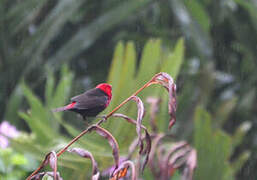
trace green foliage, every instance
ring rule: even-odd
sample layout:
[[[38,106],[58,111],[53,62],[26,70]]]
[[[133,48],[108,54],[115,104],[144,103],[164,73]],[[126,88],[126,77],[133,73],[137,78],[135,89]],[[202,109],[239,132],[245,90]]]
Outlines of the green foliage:
[[[112,84],[114,88],[114,93],[113,99],[111,103],[108,108],[109,111],[119,104],[123,100],[128,97],[149,80],[150,80],[153,75],[161,71],[167,72],[172,75],[175,79],[183,62],[184,52],[184,43],[183,39],[179,39],[175,46],[174,51],[165,51],[162,47],[161,41],[158,39],[150,39],[146,44],[143,51],[142,57],[140,61],[139,67],[136,69],[135,63],[136,59],[134,46],[132,42],[128,42],[125,49],[123,43],[121,42],[117,45],[111,67],[108,82]],[[160,117],[157,121],[159,127],[163,127],[163,129],[167,130],[168,122],[168,107],[167,109],[168,98],[167,93],[161,88],[149,87],[138,95],[145,101],[145,97],[152,96],[160,96],[163,101],[161,105],[161,110]],[[133,129],[133,126],[128,126],[126,122],[121,121],[117,122],[114,118],[113,120],[108,121],[106,126],[111,129],[111,131],[115,136],[119,136],[119,140],[120,140],[122,144],[122,148],[126,147],[128,141],[132,139],[135,132]],[[120,111],[132,116],[135,116],[136,109],[134,105],[130,104]],[[149,125],[149,122],[145,122],[146,125]]]
[[[206,10],[203,6],[203,4],[197,1],[186,1],[186,0],[184,1],[188,9],[192,15],[193,18],[200,24],[202,29],[208,33],[210,30],[210,26],[211,26],[210,22],[210,18]]]
[[[215,179],[226,180],[233,180],[237,169],[240,169],[249,156],[249,152],[246,152],[238,159],[231,165],[230,159],[235,146],[233,144],[232,137],[226,133],[221,130],[217,130],[212,128],[211,119],[210,115],[202,108],[198,107],[196,110],[194,120],[194,145],[197,151],[198,159],[198,166],[195,175],[195,179],[210,179],[217,180]],[[236,163],[237,168],[234,167]]]
[[[24,95],[29,104],[30,109],[27,113],[23,112],[19,112],[19,114],[26,122],[29,126],[32,132],[29,136],[25,134],[17,139],[13,139],[11,144],[13,148],[22,153],[30,154],[33,158],[40,161],[44,158],[44,154],[48,153],[50,151],[59,149],[69,141],[60,134],[60,124],[61,122],[68,132],[73,132],[73,136],[77,135],[79,132],[66,123],[61,121],[61,113],[59,113],[54,115],[50,112],[51,108],[61,106],[66,103],[70,94],[71,87],[73,76],[73,74],[68,70],[67,66],[63,66],[61,72],[61,77],[56,88],[53,83],[57,81],[49,70],[49,75],[46,83],[45,92],[45,96],[46,102],[45,106],[42,102],[31,90],[24,82],[21,85]],[[80,168],[85,166],[85,161],[76,157],[71,156],[67,155],[62,159],[61,157],[60,165],[69,169],[65,169],[65,173],[67,178],[74,176],[74,174],[79,174],[84,170]]]
[[[42,80],[47,79],[47,85],[44,98],[35,96],[32,100],[44,99],[44,105],[41,101],[41,112],[44,117],[48,117],[51,125],[58,129],[62,119],[60,114],[53,116],[48,110],[67,101],[55,95],[56,99],[50,100],[54,96],[56,80],[52,75],[57,72],[64,62],[71,62],[73,69],[77,72],[74,87],[82,88],[80,79],[89,76],[93,83],[103,81],[107,73],[107,67],[111,56],[110,49],[120,40],[131,40],[136,43],[129,47],[124,43],[119,43],[108,79],[113,84],[120,84],[122,78],[129,81],[125,88],[119,85],[113,88],[121,98],[115,97],[111,107],[113,107],[143,83],[153,72],[162,71],[169,72],[174,78],[181,65],[173,65],[183,61],[163,61],[163,59],[178,59],[175,52],[183,56],[184,46],[174,45],[175,40],[182,36],[187,49],[185,65],[182,70],[178,88],[179,100],[177,116],[179,120],[176,125],[176,132],[179,137],[191,138],[192,132],[192,115],[196,105],[200,104],[212,112],[213,126],[217,128],[226,127],[230,132],[237,131],[242,122],[248,119],[251,125],[255,120],[256,110],[255,106],[257,77],[255,60],[257,55],[256,46],[257,18],[256,3],[252,0],[229,0],[225,1],[195,0],[165,0],[161,1],[143,0],[117,1],[119,0],[101,1],[74,0],[70,1],[27,0],[19,1],[0,0],[0,83],[1,87],[0,96],[0,118],[10,121],[21,129],[26,129],[17,112],[24,107],[23,90],[33,87],[36,95],[42,94],[38,91],[45,88]],[[247,149],[251,150],[250,167],[240,171],[243,179],[257,176],[255,169],[256,161],[256,145],[255,140],[257,127],[253,126],[247,136],[239,134],[240,138],[232,137],[232,144],[242,146],[242,142],[247,142],[239,149]],[[158,118],[162,120],[160,126],[161,130],[167,130],[166,113],[166,93],[158,88],[151,87],[140,96],[145,97],[152,95],[161,96],[163,100]],[[139,58],[137,54],[145,44],[144,52],[149,47],[157,47],[140,59],[140,67],[128,70],[123,67],[125,54],[135,55],[135,62],[125,62],[134,67]],[[63,121],[66,130],[74,136],[79,132]],[[123,109],[133,115],[134,107],[132,103]],[[153,37],[160,37],[163,42],[151,42],[147,40]],[[22,115],[29,122],[32,117],[31,112]],[[168,52],[171,43],[175,48],[172,54]],[[120,77],[123,71],[134,76]],[[40,126],[40,122],[34,123],[30,122],[32,126]],[[50,137],[40,137],[41,141],[45,141]],[[26,85],[21,84],[22,79],[26,79]],[[25,90],[28,97],[32,90]],[[120,122],[111,126],[115,129]],[[40,130],[37,135],[45,135]],[[39,122],[41,116],[35,115]],[[46,111],[42,113],[42,106]],[[50,66],[52,71],[48,72]],[[160,49],[158,44],[162,44]]]
[[[61,74],[62,78],[59,83],[56,89],[55,93],[53,93],[53,81],[54,83],[53,75],[50,73],[49,79],[47,80],[46,87],[46,97],[47,103],[46,101],[47,106],[45,108],[39,98],[35,96],[29,88],[22,82],[22,87],[24,95],[28,102],[31,108],[28,113],[20,112],[19,115],[26,121],[30,128],[34,132],[39,143],[46,144],[50,142],[53,138],[57,136],[59,126],[57,122],[50,113],[49,111],[51,107],[55,107],[63,105],[67,98],[70,92],[72,77],[73,75],[68,71],[66,66],[63,66]]]
[[[15,124],[18,125],[22,124],[21,123],[17,123],[19,117],[17,113],[19,109],[22,102],[23,97],[22,90],[21,86],[19,85],[17,85],[10,98],[9,97],[9,101],[7,105],[6,110],[5,118],[9,120]]]
[[[27,0],[25,1],[14,1],[14,4],[7,1],[1,1],[0,6],[0,70],[0,81],[3,91],[0,95],[0,112],[6,108],[3,104],[14,91],[13,96],[14,97],[16,87],[22,78],[34,79],[32,83],[36,86],[40,86],[40,80],[43,76],[47,76],[46,71],[50,65],[54,71],[58,71],[61,66],[64,62],[72,61],[77,56],[94,45],[99,38],[105,33],[114,28],[127,19],[137,11],[146,7],[152,0],[143,0],[139,2],[135,0],[126,2],[120,2],[113,5],[113,9],[105,8],[97,8],[100,3],[88,2],[84,0],[62,1],[49,1],[43,0],[41,1]],[[74,24],[74,27],[80,27],[76,33],[72,30],[65,31],[70,24]],[[94,11],[94,21],[90,20],[87,16],[91,16],[93,7],[99,10]],[[11,117],[9,111],[7,111],[7,117]],[[66,36],[61,40],[58,38]],[[86,22],[83,21],[87,18]]]
[[[8,148],[4,149],[0,149],[0,179],[9,180],[18,180],[24,178],[24,175],[25,177],[27,171],[33,170],[36,165],[35,161],[28,156],[16,152],[12,149],[11,148]]]
[[[77,129],[61,119],[60,112],[53,115],[50,111],[51,108],[61,106],[67,101],[72,83],[73,74],[68,71],[67,66],[63,66],[61,73],[61,77],[56,88],[54,85],[56,80],[49,69],[45,89],[45,106],[41,101],[24,82],[21,85],[25,97],[29,104],[30,108],[27,113],[21,111],[19,114],[28,124],[32,133],[29,137],[28,135],[12,141],[12,146],[21,152],[31,153],[37,159],[42,161],[44,154],[52,150],[56,150],[68,143],[67,139],[62,136],[60,132],[60,122],[67,131],[73,137],[80,133]],[[109,80],[113,86],[114,97],[108,110],[112,109],[116,105],[120,103],[122,99],[129,97],[139,86],[136,82],[145,82],[150,79],[153,75],[162,69],[166,69],[166,72],[173,74],[175,76],[178,72],[183,60],[184,48],[183,40],[181,38],[176,45],[173,52],[165,51],[161,48],[161,41],[158,39],[151,39],[146,45],[142,57],[143,62],[136,71],[136,52],[133,42],[128,42],[124,48],[123,43],[119,43],[114,53],[114,57],[109,76]],[[84,148],[94,153],[94,155],[101,167],[105,167],[112,162],[112,154],[107,143],[97,136],[89,134],[79,142],[77,146]],[[76,177],[82,179],[89,174],[87,169],[89,162],[69,154],[65,154],[60,160],[59,165],[61,166],[59,169],[63,177],[67,178]],[[118,137],[117,140],[121,142],[119,147],[123,150],[122,153],[127,153],[128,146],[134,138],[135,127],[130,126],[122,121],[115,121],[118,119],[110,119],[106,124],[107,128],[114,136]],[[141,95],[145,97],[160,93],[152,89],[149,91],[144,91]],[[134,115],[136,111],[135,104],[130,104],[129,114]],[[145,73],[143,66],[147,67],[147,57],[155,67],[151,66]],[[157,124],[165,124],[167,127],[168,122],[160,119]],[[172,63],[167,61],[173,61],[174,65],[169,68],[163,66]],[[166,101],[164,101],[163,109],[169,109]],[[166,113],[168,110],[162,111]],[[77,176],[81,174],[81,178]],[[149,122],[144,123],[149,124]]]

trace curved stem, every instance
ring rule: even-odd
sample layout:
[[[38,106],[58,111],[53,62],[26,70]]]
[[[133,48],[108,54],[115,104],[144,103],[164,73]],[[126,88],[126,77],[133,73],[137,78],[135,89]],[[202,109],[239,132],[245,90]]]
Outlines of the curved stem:
[[[102,119],[96,123],[98,126],[104,122],[118,110],[131,99],[132,96],[136,96],[138,94],[144,89],[152,84],[154,84],[157,82],[154,82],[155,78],[156,77],[160,74],[158,73],[150,80],[135,92],[129,97],[126,99],[120,104],[109,113],[108,113],[104,119]],[[57,153],[57,157],[58,157],[64,153],[69,147],[84,135],[88,132],[90,127],[83,131],[77,136],[68,143],[68,145],[67,145]],[[40,167],[35,170],[26,180],[31,180],[31,177],[37,174],[44,166],[45,165],[41,164]]]
[[[152,79],[145,84],[139,89],[129,97],[125,100],[119,105],[115,108],[109,113],[107,114],[106,118],[109,118],[111,116],[119,109],[130,100],[132,96],[136,96],[138,94],[144,89],[152,84],[153,84],[153,79]]]

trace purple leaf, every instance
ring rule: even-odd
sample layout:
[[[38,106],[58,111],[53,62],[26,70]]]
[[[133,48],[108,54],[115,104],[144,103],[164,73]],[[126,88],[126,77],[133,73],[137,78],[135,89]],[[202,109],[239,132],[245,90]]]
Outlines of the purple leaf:
[[[128,121],[127,122],[131,123],[135,125],[137,125],[137,121],[136,121],[133,119],[123,114],[119,113],[116,113],[111,116],[115,117],[119,117],[124,119]],[[141,124],[141,128],[146,129],[146,127],[145,126]]]
[[[174,153],[175,153],[180,149],[181,149],[189,144],[185,143],[187,142],[181,141],[183,142],[180,142],[173,144],[169,151],[167,153],[165,159],[166,159],[166,163],[168,166],[168,162],[169,162],[172,155],[174,155]]]
[[[112,152],[115,162],[115,170],[119,165],[119,148],[118,144],[116,140],[112,135],[110,132],[105,129],[101,127],[96,125],[92,125],[89,130],[91,131],[94,130],[100,135],[104,137],[106,139],[107,139],[112,149],[113,153]]]
[[[131,144],[130,144],[128,152],[128,159],[130,159],[135,150],[138,145],[138,143],[139,139],[137,137],[136,140],[135,138]]]
[[[196,169],[197,163],[197,153],[195,149],[192,149],[189,154],[186,162],[186,165],[183,172],[182,177],[183,180],[192,180],[193,178],[193,174],[195,167]]]
[[[151,138],[148,132],[147,131],[146,129],[145,132],[146,147],[143,153],[144,154],[146,154],[145,160],[143,162],[141,170],[142,172],[144,169],[146,164],[147,164],[149,157],[149,156],[151,149]]]
[[[195,168],[196,162],[196,151],[189,146],[186,142],[177,142],[179,143],[175,143],[171,148],[165,155],[163,164],[164,164],[161,174],[162,174],[162,177],[170,177],[174,170],[180,168],[180,167],[184,167],[184,171],[183,175],[187,177],[192,177],[193,175],[193,170]],[[191,164],[193,168],[192,171],[190,168],[188,164],[189,163]],[[188,178],[183,178],[186,179]],[[192,155],[191,153],[192,151]],[[191,158],[190,156],[191,154]]]
[[[104,176],[111,176],[113,172],[115,169],[115,165],[113,165],[109,167],[101,172],[101,175]],[[120,161],[119,164],[121,164],[123,162],[128,160],[128,158],[126,157],[120,157]]]
[[[93,156],[89,151],[79,148],[73,148],[69,150],[68,151],[76,154],[80,156],[85,158],[89,158],[91,160],[92,164],[92,180],[95,179],[93,180],[97,180],[99,177],[100,173],[99,173],[97,164]]]
[[[126,176],[127,172],[127,170],[130,166],[131,170],[131,180],[137,180],[137,176],[135,166],[133,162],[128,160],[129,161],[126,161],[122,162],[118,168],[113,172],[113,174],[109,180],[117,180]]]
[[[141,153],[143,149],[143,144],[141,134],[141,129],[142,121],[144,114],[144,107],[143,103],[139,97],[135,96],[131,96],[131,99],[135,101],[137,104],[138,109],[137,122],[136,129],[138,136],[139,140],[140,152]]]
[[[49,164],[52,169],[53,169],[54,175],[54,179],[56,179],[57,165],[57,156],[55,152],[53,151],[52,150],[49,154]]]
[[[161,100],[160,98],[152,97],[148,97],[146,100],[146,102],[150,104],[150,124],[153,131],[154,132],[158,131],[157,130],[156,120],[156,116],[159,111],[159,107]]]
[[[42,173],[37,172],[39,171],[43,168],[49,164],[50,166],[53,170],[52,174],[53,173],[54,180],[57,180],[57,156],[56,152],[52,151],[46,155],[44,160],[36,171],[37,173],[35,173],[32,177],[26,178],[28,179],[32,179],[34,178],[39,179],[37,178],[41,176],[39,175],[38,177],[38,174],[42,174]]]
[[[153,140],[152,149],[149,156],[149,162],[150,168],[153,174],[156,179],[170,179],[170,178],[174,173],[176,169],[181,168],[183,169],[182,180],[192,180],[193,174],[193,172],[196,167],[197,161],[196,150],[189,146],[187,142],[183,141],[174,143],[170,146],[169,145],[168,147],[166,143],[160,143],[164,138],[168,136],[169,135],[162,134],[158,134],[156,135],[152,135],[152,137],[155,136]],[[157,155],[156,158],[158,159],[155,159],[155,154]]]
[[[149,165],[151,170],[156,177],[158,176],[158,172],[156,171],[158,167],[155,166],[158,165],[156,160],[155,162],[154,160],[154,156],[156,152],[157,147],[160,142],[165,136],[162,132],[161,134],[157,134],[157,135],[153,140],[151,151],[149,155]],[[158,161],[159,165],[161,164],[161,160],[159,159],[158,158],[159,162]]]
[[[168,166],[171,166],[175,168],[179,168],[181,166],[186,163],[188,155],[191,150],[192,149],[188,146],[183,147],[175,152],[171,152],[170,155],[171,155],[167,161]]]
[[[150,84],[160,84],[165,87],[168,91],[169,95],[169,99],[168,106],[170,118],[169,127],[170,129],[173,126],[176,121],[176,108],[177,104],[176,99],[176,84],[175,84],[173,79],[169,74],[162,72],[160,73],[159,73],[152,79],[152,83]]]
[[[143,171],[146,164],[147,164],[150,151],[151,151],[151,138],[146,128],[146,127],[134,120],[127,116],[123,114],[117,113],[116,113],[111,116],[116,117],[120,117],[128,121],[128,122],[138,126],[140,125],[145,131],[145,136],[143,139],[141,136],[141,131],[140,134],[140,138],[138,137],[135,141],[134,140],[130,146],[128,156],[128,158],[129,160],[136,147],[140,144],[140,145],[143,144],[143,140],[147,141],[146,142],[146,146],[144,150],[143,147],[144,146],[140,146],[140,151],[139,151],[141,155],[146,154],[145,160],[143,162],[141,170]],[[139,158],[141,157],[140,155]]]

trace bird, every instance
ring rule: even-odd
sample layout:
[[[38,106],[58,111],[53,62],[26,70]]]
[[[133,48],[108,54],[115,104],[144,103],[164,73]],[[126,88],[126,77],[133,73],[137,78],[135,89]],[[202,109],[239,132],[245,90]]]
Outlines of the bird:
[[[112,98],[112,86],[109,84],[105,83],[101,83],[94,88],[87,91],[81,94],[71,98],[71,102],[68,105],[51,110],[54,112],[67,111],[72,111],[77,113],[81,115],[85,121],[88,117],[95,117],[101,112],[108,107],[109,104]]]

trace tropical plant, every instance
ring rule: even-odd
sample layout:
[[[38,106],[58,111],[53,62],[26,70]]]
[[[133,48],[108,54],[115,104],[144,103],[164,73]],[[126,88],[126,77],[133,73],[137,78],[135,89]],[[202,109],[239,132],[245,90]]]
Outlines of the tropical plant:
[[[51,151],[57,151],[64,142],[68,139],[63,137],[58,130],[61,124],[71,136],[79,135],[79,131],[66,122],[61,119],[59,114],[53,114],[49,111],[52,107],[56,107],[63,104],[66,99],[70,89],[66,87],[72,87],[71,82],[72,74],[67,71],[67,67],[63,67],[62,73],[62,77],[54,92],[54,79],[52,74],[47,78],[45,93],[46,104],[44,107],[39,99],[31,92],[23,82],[22,86],[25,96],[30,105],[31,109],[28,113],[19,113],[22,118],[27,122],[32,132],[36,136],[27,136],[28,139],[17,140],[12,143],[13,147],[22,152],[30,152],[38,159],[43,159],[44,154]],[[178,72],[182,62],[184,52],[183,41],[181,38],[175,47],[173,52],[161,49],[161,40],[150,40],[146,45],[138,71],[138,75],[134,77],[136,73],[136,52],[132,42],[127,43],[126,49],[122,43],[118,44],[114,54],[113,62],[108,82],[113,84],[113,89],[114,97],[110,105],[111,108],[118,104],[121,98],[125,98],[126,94],[130,94],[129,87],[131,91],[140,85],[141,81],[145,81],[148,76],[150,80],[151,75],[161,70],[169,72],[175,76]],[[134,139],[134,128],[125,122],[113,119],[104,123],[104,128],[108,129],[115,137],[119,136],[118,141],[121,150],[121,154],[126,154],[128,148],[129,142]],[[108,152],[108,148],[107,144],[96,136],[89,135],[78,142],[78,147],[83,147],[89,151],[94,152],[97,161],[104,167],[110,166],[110,158],[113,156]],[[84,177],[89,174],[84,172],[89,163],[77,158],[75,158],[71,155],[66,156],[60,159],[59,165],[64,166],[59,169],[63,177],[70,178],[75,177],[79,179]],[[168,101],[164,100],[162,103],[163,112],[167,114],[167,121],[157,121],[165,131],[169,118],[167,106]],[[143,99],[151,94],[166,94],[162,97],[168,99],[168,94],[157,89],[150,91],[146,89],[142,95]],[[122,109],[121,113],[127,111],[126,115],[134,115],[137,109],[129,104],[130,110]],[[144,66],[148,63],[151,63],[148,69]],[[62,170],[64,167],[65,171]],[[123,132],[121,132],[123,127]]]
[[[250,152],[248,151],[243,152],[239,157],[231,162],[230,159],[234,152],[237,145],[241,143],[241,141],[248,130],[248,128],[241,128],[236,132],[234,136],[231,136],[220,129],[216,129],[212,128],[210,114],[203,109],[199,107],[196,110],[194,120],[194,147],[196,148],[198,156],[198,167],[195,173],[195,179],[209,179],[214,180],[218,179],[227,180],[231,180],[235,179],[236,172],[241,169],[245,162],[250,157]]]
[[[256,55],[256,4],[254,0],[229,0],[225,1],[195,0],[164,0],[160,1],[146,0],[116,1],[118,0],[100,1],[74,0],[70,1],[45,0],[38,1],[31,0],[15,1],[0,0],[0,82],[1,86],[0,99],[0,120],[8,120],[22,129],[28,128],[16,113],[21,109],[27,109],[24,104],[21,83],[23,78],[39,97],[43,98],[44,81],[48,75],[48,68],[52,67],[53,73],[57,74],[64,61],[68,62],[76,74],[73,85],[73,92],[78,90],[75,88],[86,89],[82,80],[90,78],[89,85],[105,78],[113,51],[106,50],[106,46],[112,49],[119,40],[133,40],[140,55],[146,41],[153,37],[161,37],[164,48],[174,45],[175,39],[183,35],[187,49],[185,62],[178,81],[179,100],[178,113],[178,122],[174,131],[180,133],[179,137],[190,138],[193,130],[193,123],[192,118],[195,107],[199,104],[207,108],[212,116],[214,127],[224,128],[227,133],[232,134],[245,120],[251,124],[249,133],[245,136],[243,141],[237,145],[237,150],[234,156],[238,157],[246,150],[251,149],[252,153],[246,165],[239,171],[238,178],[244,179],[257,176],[255,169],[256,163],[256,145],[255,141],[256,133],[255,117],[256,113],[256,62],[254,61]]]
[[[147,82],[145,78],[161,70],[168,72],[175,77],[179,71],[183,58],[184,48],[182,38],[177,42],[173,51],[164,51],[161,47],[161,40],[151,39],[145,46],[138,69],[136,69],[136,52],[132,42],[128,42],[124,48],[124,43],[119,43],[116,48],[108,78],[113,87],[113,92],[114,96],[109,108],[106,111],[108,112],[121,103],[120,97],[123,100],[142,85],[141,80]],[[42,160],[45,154],[51,151],[57,151],[67,143],[69,138],[63,137],[58,130],[62,125],[72,137],[79,135],[79,130],[62,119],[59,114],[51,114],[49,107],[56,107],[63,104],[68,95],[69,89],[65,88],[71,87],[71,82],[72,74],[67,71],[67,67],[63,67],[61,80],[55,91],[53,85],[55,80],[52,75],[48,77],[45,93],[48,104],[44,107],[42,104],[25,85],[22,85],[26,96],[30,103],[31,108],[31,112],[27,113],[19,113],[25,119],[31,128],[33,134],[37,136],[27,136],[25,139],[13,141],[13,146],[22,152],[31,152],[38,160]],[[195,117],[194,145],[195,145],[199,159],[199,165],[196,171],[196,177],[203,178],[209,173],[219,174],[221,179],[231,179],[249,156],[249,152],[246,152],[230,165],[229,160],[236,146],[241,143],[244,136],[247,130],[238,130],[236,134],[232,137],[220,131],[214,136],[209,118],[204,111],[197,110]],[[142,100],[149,102],[149,106],[145,108],[150,110],[145,115],[145,119],[149,119],[150,123],[143,122],[144,126],[152,129],[152,133],[162,132],[166,134],[170,133],[167,128],[169,123],[168,102],[168,94],[159,88],[153,87],[149,87],[143,91],[139,96]],[[130,142],[134,139],[136,132],[133,125],[130,125],[126,122],[111,118],[102,126],[110,132],[118,141],[121,156],[126,156]],[[110,166],[112,157],[107,143],[98,137],[90,134],[76,143],[76,146],[92,152],[96,160],[100,165],[100,169]],[[85,172],[85,169],[89,169],[89,162],[70,154],[65,154],[59,158],[58,162],[59,166],[58,170],[63,178],[84,178],[90,174]],[[128,104],[119,110],[119,112],[133,118],[137,109],[134,104]],[[190,133],[190,129],[186,129],[181,133],[178,126],[183,126],[180,121],[184,119],[179,119],[172,130],[172,134],[178,136]],[[188,148],[174,148],[170,153],[174,155],[173,158],[178,157],[183,152],[187,152]],[[147,168],[144,174],[147,179],[151,179],[157,173]],[[172,174],[180,167],[176,160],[171,174],[175,177],[181,177],[178,173]],[[163,141],[161,148],[164,146],[171,147],[177,144],[167,145],[171,142]],[[185,97],[181,96],[179,99],[179,105]],[[156,166],[151,163],[156,161],[149,161],[152,167]],[[153,66],[146,66],[149,62]],[[210,163],[210,166],[206,166],[206,163]],[[157,99],[161,96],[161,101]],[[48,121],[43,119],[48,117]],[[187,157],[187,153],[182,156]],[[205,158],[209,155],[209,160]],[[36,127],[45,127],[43,128],[34,128]],[[163,172],[162,168],[159,173]],[[53,105],[49,105],[50,101]],[[37,113],[45,113],[40,115]],[[171,143],[175,143],[175,139]],[[160,164],[163,161],[159,160]]]

